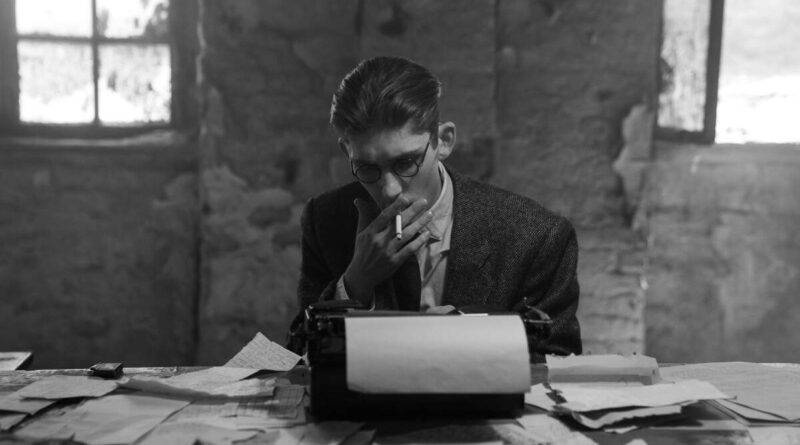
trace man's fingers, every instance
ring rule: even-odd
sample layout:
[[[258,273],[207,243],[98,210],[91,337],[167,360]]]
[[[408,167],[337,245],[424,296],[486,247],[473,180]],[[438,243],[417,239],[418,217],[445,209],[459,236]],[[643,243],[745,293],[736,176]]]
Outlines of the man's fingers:
[[[403,262],[423,246],[428,240],[430,236],[430,232],[426,228],[420,235],[408,243],[400,249],[398,251],[395,255],[395,259],[398,263],[398,264]]]
[[[406,241],[411,239],[424,228],[433,219],[433,215],[430,211],[426,211],[420,216],[412,222],[410,224],[406,225],[402,232],[402,239]]]
[[[377,231],[382,231],[390,222],[393,224],[396,215],[409,205],[408,199],[402,196],[400,196],[380,213],[372,222],[373,228]]]
[[[408,200],[404,197],[400,197],[382,212],[374,221],[376,231],[384,230],[390,223],[393,235],[395,228],[395,219],[398,214],[401,214],[402,223],[402,227],[407,227],[420,217],[418,216],[427,209],[428,205],[427,200],[423,198],[415,200],[409,204]],[[414,235],[419,229],[418,227],[414,232],[402,230],[404,240],[409,239],[409,234]]]
[[[358,227],[357,231],[360,232],[365,228],[373,221],[374,217],[374,211],[370,205],[364,200],[360,198],[355,198],[354,203],[358,213]]]
[[[408,225],[422,214],[428,208],[428,204],[427,200],[423,198],[415,201],[410,205],[402,211],[403,226],[407,226]]]

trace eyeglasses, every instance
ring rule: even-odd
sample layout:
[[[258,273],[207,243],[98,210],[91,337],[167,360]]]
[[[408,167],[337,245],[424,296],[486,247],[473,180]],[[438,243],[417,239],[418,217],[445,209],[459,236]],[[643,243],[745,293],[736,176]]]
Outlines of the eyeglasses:
[[[429,139],[424,151],[422,154],[416,157],[408,157],[395,160],[390,167],[395,174],[401,177],[413,177],[418,173],[421,166],[424,162],[431,140]],[[361,183],[371,184],[376,182],[380,179],[382,172],[382,168],[375,164],[362,164],[357,167],[351,162],[351,172]]]

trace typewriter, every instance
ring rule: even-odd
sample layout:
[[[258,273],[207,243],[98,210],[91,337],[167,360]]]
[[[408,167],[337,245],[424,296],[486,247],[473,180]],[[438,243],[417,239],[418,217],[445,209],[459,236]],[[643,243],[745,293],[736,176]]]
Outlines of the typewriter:
[[[469,315],[427,315],[416,312],[386,311],[366,311],[358,301],[329,301],[312,304],[305,310],[303,324],[293,331],[291,335],[304,342],[310,377],[310,412],[318,420],[334,419],[405,418],[422,416],[429,417],[496,417],[512,415],[524,408],[524,394],[461,393],[453,394],[431,393],[412,394],[406,393],[366,393],[349,389],[347,381],[347,361],[345,321],[350,317],[460,317]],[[503,313],[518,315],[523,321],[529,352],[533,352],[539,343],[549,336],[551,321],[547,315],[536,308],[526,307],[523,313]],[[489,317],[501,314],[492,313]]]

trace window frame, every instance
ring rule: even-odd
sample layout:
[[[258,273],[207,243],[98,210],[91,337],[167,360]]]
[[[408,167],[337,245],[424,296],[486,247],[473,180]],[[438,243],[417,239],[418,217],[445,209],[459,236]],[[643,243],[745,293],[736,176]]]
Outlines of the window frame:
[[[96,118],[92,123],[66,124],[27,123],[20,120],[19,109],[19,72],[17,44],[20,38],[16,29],[16,0],[0,0],[0,60],[4,61],[0,67],[0,134],[11,136],[36,136],[60,138],[110,138],[134,136],[158,130],[189,130],[197,124],[195,89],[195,60],[198,50],[197,36],[195,31],[197,23],[197,8],[193,0],[170,0],[168,17],[170,30],[168,39],[124,38],[120,39],[99,37],[94,29],[90,38],[24,36],[23,39],[62,42],[77,41],[90,44],[94,53],[100,43],[167,44],[170,50],[171,80],[170,122],[154,123],[103,125]],[[95,109],[97,114],[97,64],[93,68],[93,77],[95,84]],[[96,11],[96,1],[92,0],[93,11]],[[96,22],[93,17],[93,29]]]
[[[708,50],[706,59],[705,82],[705,101],[703,115],[703,129],[698,131],[656,125],[655,135],[657,139],[667,141],[706,144],[714,144],[716,136],[716,122],[719,80],[721,61],[722,38],[724,15],[724,0],[710,0],[710,6],[708,36]],[[657,57],[660,60],[664,39],[663,30],[663,22],[664,18],[662,13],[659,34],[659,48]],[[662,91],[663,80],[659,71],[658,80],[658,92]]]

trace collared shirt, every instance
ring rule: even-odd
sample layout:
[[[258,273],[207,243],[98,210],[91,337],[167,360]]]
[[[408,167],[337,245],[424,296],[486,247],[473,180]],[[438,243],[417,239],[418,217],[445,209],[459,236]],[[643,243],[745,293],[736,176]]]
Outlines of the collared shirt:
[[[424,312],[431,307],[441,306],[443,294],[448,253],[450,249],[450,242],[453,217],[453,187],[452,180],[441,162],[438,165],[442,183],[442,187],[439,197],[430,209],[434,217],[426,226],[430,233],[429,241],[422,248],[417,251],[417,258],[420,266],[421,286],[421,293],[420,310]]]
[[[450,243],[453,215],[453,187],[452,180],[441,162],[439,162],[438,167],[442,184],[442,188],[437,199],[430,209],[433,217],[426,227],[430,233],[429,241],[417,251],[417,259],[420,267],[421,289],[420,310],[423,312],[432,307],[441,306],[443,294],[448,253],[450,249]],[[349,299],[341,276],[337,283],[334,299],[340,300]]]

